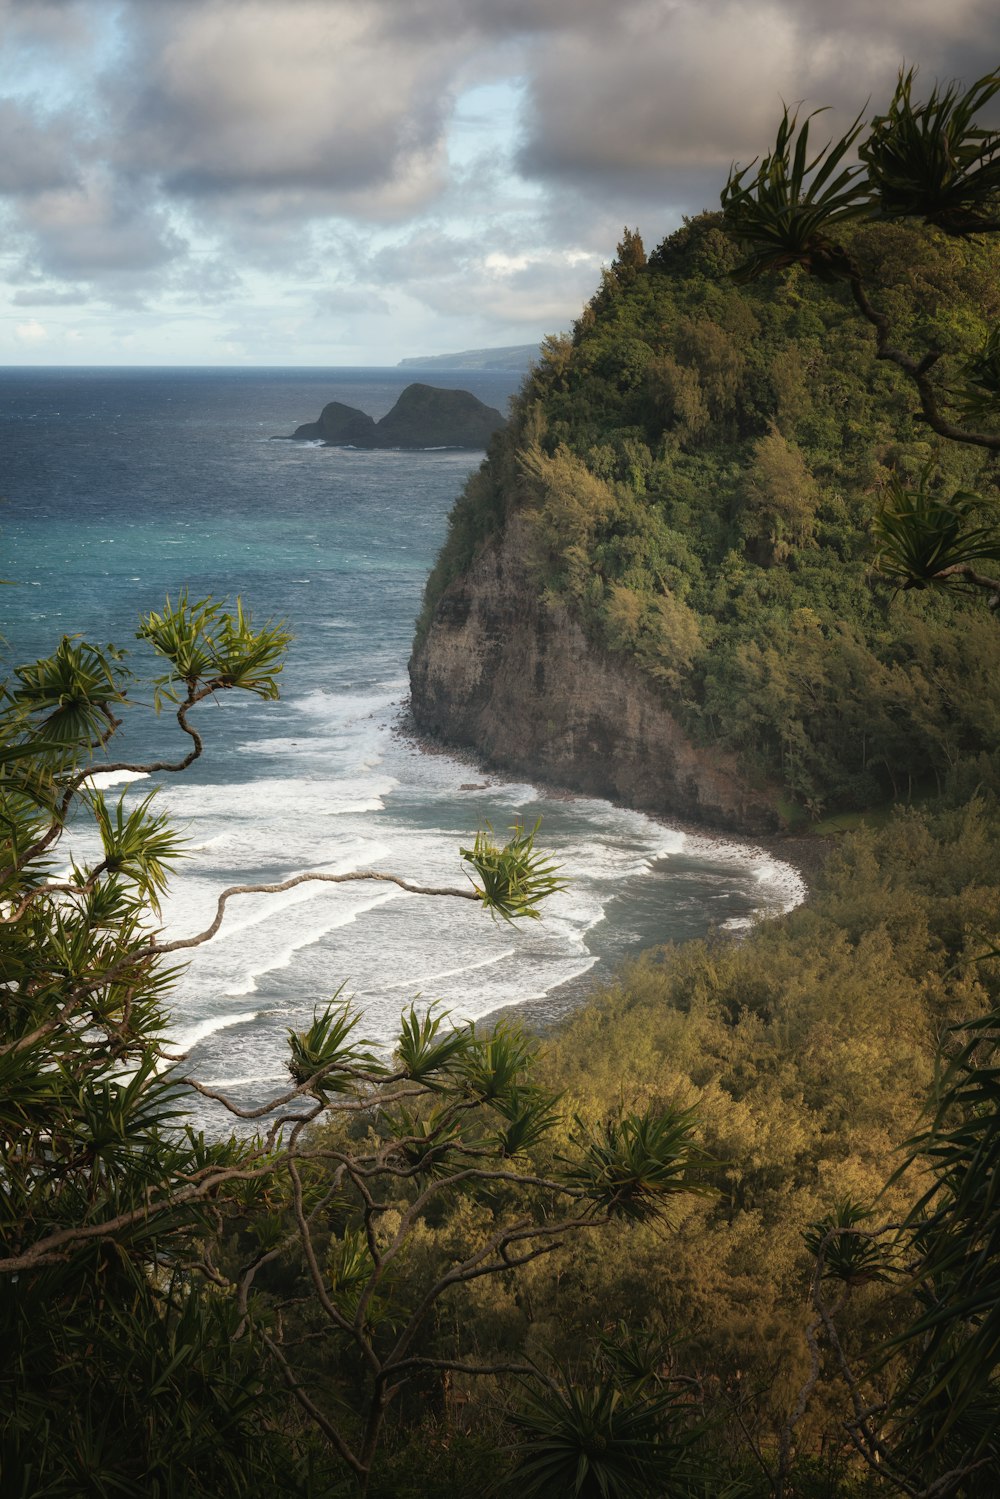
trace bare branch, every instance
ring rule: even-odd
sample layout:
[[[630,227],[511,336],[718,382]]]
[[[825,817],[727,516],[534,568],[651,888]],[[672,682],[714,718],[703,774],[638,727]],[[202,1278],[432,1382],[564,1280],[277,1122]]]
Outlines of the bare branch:
[[[261,1331],[260,1335],[264,1344],[275,1359],[286,1385],[297,1401],[322,1431],[342,1459],[358,1477],[364,1479],[369,1469],[357,1457],[337,1430],[305,1391],[279,1345],[266,1332]]]

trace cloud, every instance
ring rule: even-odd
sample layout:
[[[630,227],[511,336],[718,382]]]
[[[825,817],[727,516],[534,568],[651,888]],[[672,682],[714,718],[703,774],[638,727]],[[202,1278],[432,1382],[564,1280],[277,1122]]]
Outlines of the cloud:
[[[76,280],[99,280],[108,275],[117,276],[127,273],[143,273],[160,267],[183,251],[183,241],[169,222],[168,215],[147,190],[119,179],[101,168],[86,171],[78,186],[38,193],[23,207],[22,224],[34,237],[34,264],[46,274]]]
[[[76,179],[74,123],[67,115],[47,116],[35,101],[0,100],[0,139],[4,143],[0,159],[0,195],[16,197],[66,187]]]
[[[277,317],[272,340],[306,338],[310,314],[362,319],[400,315],[448,319],[448,340],[509,342],[572,321],[626,224],[638,226],[650,247],[687,213],[715,204],[732,160],[749,161],[771,142],[783,99],[833,105],[823,124],[835,132],[871,99],[882,104],[903,61],[921,63],[924,78],[975,77],[1000,51],[1000,12],[985,0],[880,0],[615,0],[303,0],[0,0],[0,139],[7,261],[15,306],[57,306],[88,293],[120,307],[188,308],[200,327],[215,308],[247,299],[247,328],[255,326],[254,308],[308,308],[294,328]]]
[[[130,74],[119,79],[117,104],[124,124],[120,160],[131,170],[157,174],[168,193],[194,198],[257,194],[318,194],[320,207],[329,211],[339,198],[351,214],[410,213],[443,185],[441,148],[461,49],[439,37],[416,37],[406,46],[387,43],[383,6],[337,0],[287,0],[279,7],[267,0],[216,0],[195,4],[179,0],[167,6],[133,8]]]
[[[16,342],[26,345],[34,345],[49,339],[49,333],[46,327],[34,318],[25,322],[17,324],[14,331]]]
[[[878,8],[848,0],[834,7],[810,0],[706,0],[668,5],[659,0],[620,0],[613,26],[576,27],[542,40],[532,52],[526,137],[519,156],[522,171],[545,180],[564,181],[595,192],[628,188],[638,196],[671,195],[671,179],[683,173],[689,185],[723,179],[733,159],[748,161],[772,139],[782,100],[835,106],[829,128],[836,129],[863,107],[868,93],[879,103],[891,92],[901,62],[924,59],[926,77],[975,76],[1000,43],[1000,13],[977,0],[959,0],[947,13],[924,0],[885,0]]]
[[[89,293],[81,290],[50,288],[41,287],[35,290],[17,291],[9,298],[13,306],[48,306],[79,305],[90,300]]]

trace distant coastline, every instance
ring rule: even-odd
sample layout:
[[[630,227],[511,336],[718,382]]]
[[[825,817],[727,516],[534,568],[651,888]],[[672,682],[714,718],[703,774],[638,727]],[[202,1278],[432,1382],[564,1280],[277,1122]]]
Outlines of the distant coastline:
[[[413,356],[400,360],[397,367],[408,369],[469,370],[522,370],[526,372],[533,361],[537,360],[540,350],[540,344],[530,344],[469,350],[438,355]]]

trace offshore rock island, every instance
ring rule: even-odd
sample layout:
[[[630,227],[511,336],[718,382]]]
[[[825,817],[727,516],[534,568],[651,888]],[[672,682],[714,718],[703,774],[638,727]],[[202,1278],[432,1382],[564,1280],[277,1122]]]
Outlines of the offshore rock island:
[[[442,448],[485,449],[494,433],[505,427],[505,419],[499,411],[486,405],[467,390],[437,388],[419,382],[406,387],[391,410],[379,422],[359,409],[337,401],[326,404],[317,421],[300,425],[292,435],[292,440],[319,441],[328,446],[349,446],[367,449],[419,449]]]

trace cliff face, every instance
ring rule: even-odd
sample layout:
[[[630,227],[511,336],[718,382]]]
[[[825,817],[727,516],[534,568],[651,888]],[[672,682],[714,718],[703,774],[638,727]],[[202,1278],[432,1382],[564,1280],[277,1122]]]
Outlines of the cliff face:
[[[597,652],[562,606],[547,604],[519,562],[527,547],[518,516],[513,515],[501,540],[490,542],[466,574],[446,590],[439,601],[429,629],[410,662],[412,707],[419,729],[456,746],[472,749],[490,764],[643,810],[682,817],[751,834],[775,831],[782,823],[771,801],[741,778],[732,755],[693,744],[640,674],[620,658]]]

